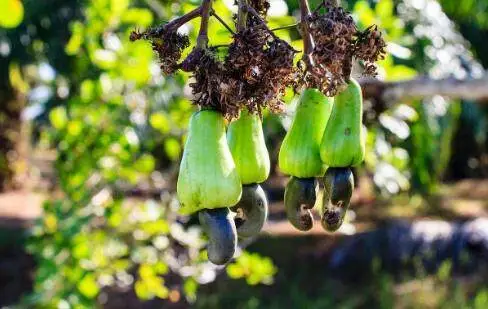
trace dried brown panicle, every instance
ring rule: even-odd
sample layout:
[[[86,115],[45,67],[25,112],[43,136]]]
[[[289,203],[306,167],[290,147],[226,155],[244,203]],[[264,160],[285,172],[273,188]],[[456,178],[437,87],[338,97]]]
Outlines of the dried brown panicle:
[[[313,54],[313,58],[315,62],[321,69],[322,81],[316,80],[318,87],[327,94],[333,95],[339,90],[338,87],[348,79],[347,73],[351,68],[352,64],[351,60],[355,37],[357,29],[352,16],[341,7],[329,7],[327,14],[316,13],[312,15],[310,23],[310,30],[315,42],[315,48]]]
[[[240,109],[235,100],[228,93],[227,88],[228,86],[224,83],[226,74],[223,63],[218,60],[212,50],[201,50],[202,52],[195,53],[195,57],[200,55],[199,59],[195,61],[195,67],[193,74],[194,82],[190,84],[194,97],[193,103],[204,109],[207,108],[221,111],[226,118],[231,119],[238,116]]]
[[[295,52],[291,46],[286,42],[273,36],[262,24],[257,24],[239,32],[234,35],[234,40],[230,47],[225,62],[225,66],[228,73],[229,82],[227,90],[241,106],[245,107],[252,112],[261,113],[263,108],[268,107],[274,111],[281,111],[283,108],[280,98],[285,91],[286,87],[293,83],[296,75],[296,71],[293,64]]]
[[[265,0],[249,0],[249,5],[250,5],[263,17],[265,17],[270,7],[270,5],[269,1]]]
[[[180,68],[178,63],[184,49],[190,46],[189,36],[181,34],[176,31],[172,31],[160,33],[152,29],[150,29],[144,32],[132,31],[130,38],[133,41],[141,39],[149,40],[154,51],[157,52],[161,65],[161,69],[166,76],[174,73]]]
[[[310,23],[310,31],[315,43],[315,47],[312,56],[316,66],[313,69],[305,71],[302,79],[306,86],[320,88],[326,95],[333,96],[343,89],[345,83],[350,77],[354,58],[355,59],[363,60],[365,68],[364,74],[371,75],[376,75],[376,68],[374,62],[384,57],[386,45],[382,37],[381,33],[376,26],[372,26],[362,32],[358,30],[356,25],[350,13],[339,7],[335,7],[332,2],[328,2],[325,6],[328,11],[324,14],[317,11],[311,16]]]
[[[383,39],[382,34],[378,29],[376,25],[372,25],[364,31],[357,34],[357,38],[355,42],[354,51],[355,57],[359,59],[364,61],[364,68],[365,66],[364,75],[376,75],[376,67],[375,62],[379,60],[383,60],[385,56],[386,52],[386,44]]]

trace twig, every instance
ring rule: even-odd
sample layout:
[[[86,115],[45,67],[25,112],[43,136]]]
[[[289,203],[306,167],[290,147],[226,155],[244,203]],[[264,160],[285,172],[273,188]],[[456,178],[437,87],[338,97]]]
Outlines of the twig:
[[[312,37],[310,33],[310,28],[309,21],[311,14],[309,4],[307,0],[300,0],[301,20],[301,27],[304,44],[304,48],[303,59],[307,66],[309,68],[314,66],[314,62],[311,56],[313,52],[315,45]]]
[[[217,45],[213,45],[209,47],[212,48],[216,48],[214,49],[221,48],[227,48],[231,45],[227,44],[221,44]]]
[[[201,21],[200,28],[197,40],[197,47],[199,48],[206,49],[208,46],[208,26],[210,15],[212,8],[212,0],[203,0],[201,7]]]
[[[153,29],[150,29],[147,34],[148,37],[159,37],[163,35],[164,33],[174,31],[176,30],[193,19],[198,17],[200,16],[202,11],[202,7],[198,7],[192,11],[180,17],[175,19],[170,22]]]
[[[228,31],[234,35],[235,33],[225,21],[213,10],[211,11],[211,15],[217,19]]]
[[[238,7],[237,26],[237,30],[240,31],[246,29],[247,23],[249,6],[248,5],[247,0],[239,0],[238,3]]]
[[[275,31],[283,30],[293,28],[300,26],[300,24],[299,23],[295,23],[295,24],[279,27],[271,29],[269,30],[274,32]]]
[[[394,102],[404,98],[419,98],[437,95],[461,99],[478,100],[482,103],[488,103],[488,72],[482,78],[469,78],[461,80],[453,78],[449,78],[436,80],[426,77],[419,77],[408,81],[392,82],[383,82],[379,80],[371,78],[364,79],[360,79],[360,83],[363,89],[364,98],[374,98],[390,102]]]

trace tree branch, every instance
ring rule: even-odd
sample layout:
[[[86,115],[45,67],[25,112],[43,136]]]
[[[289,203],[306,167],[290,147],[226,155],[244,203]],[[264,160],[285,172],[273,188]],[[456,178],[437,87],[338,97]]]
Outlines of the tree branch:
[[[208,46],[208,25],[211,12],[212,8],[212,0],[203,0],[201,7],[201,21],[200,28],[197,40],[197,45],[199,48],[206,49]]]
[[[315,47],[313,39],[310,33],[310,28],[309,21],[311,14],[310,8],[308,0],[300,0],[301,22],[300,20],[301,25],[302,37],[303,35],[304,48],[303,59],[308,67],[312,67],[314,65],[313,60],[311,56]]]
[[[363,90],[363,94],[365,98],[375,98],[387,102],[391,102],[406,98],[419,98],[428,96],[439,95],[460,99],[464,99],[479,100],[488,99],[488,74],[480,78],[469,78],[462,80],[451,78],[436,80],[426,77],[421,77],[406,81],[396,82],[383,82],[373,78],[359,79]]]

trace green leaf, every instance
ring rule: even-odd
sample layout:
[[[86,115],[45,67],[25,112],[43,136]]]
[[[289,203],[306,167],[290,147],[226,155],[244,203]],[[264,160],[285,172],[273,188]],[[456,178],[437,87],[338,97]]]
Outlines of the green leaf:
[[[99,288],[95,279],[94,275],[88,272],[78,284],[77,287],[81,294],[86,297],[89,298],[94,298],[98,295],[99,291]]]
[[[60,130],[64,128],[68,122],[68,118],[66,110],[64,107],[57,107],[53,109],[52,109],[50,113],[49,114],[49,119],[52,125],[55,129]]]
[[[382,19],[388,19],[392,17],[394,8],[394,4],[392,0],[380,0],[377,4],[375,8],[376,14]]]
[[[358,16],[359,21],[362,25],[364,28],[364,26],[368,26],[376,23],[375,20],[376,22],[375,12],[372,10],[367,1],[362,0],[355,3],[353,12]]]
[[[151,115],[149,120],[152,127],[164,134],[167,134],[170,130],[171,126],[168,118],[165,113],[159,112]]]
[[[146,154],[142,156],[135,162],[134,167],[135,167],[137,171],[148,174],[154,171],[155,165],[155,161],[154,157],[148,154]]]
[[[16,28],[22,21],[24,17],[24,8],[22,2],[19,0],[0,0],[0,27],[7,28]]]
[[[153,22],[153,16],[150,10],[146,9],[138,8],[131,8],[124,12],[122,16],[122,22],[132,24],[134,24],[145,27],[150,26]]]
[[[113,51],[102,49],[97,49],[92,55],[92,60],[95,65],[102,69],[106,70],[111,69],[115,67],[117,63],[117,55]]]
[[[76,21],[71,24],[71,28],[72,34],[68,42],[65,47],[65,50],[66,54],[71,55],[76,55],[79,51],[84,41],[84,25],[80,22]]]
[[[87,103],[93,100],[95,95],[95,88],[96,86],[94,81],[87,79],[82,82],[80,86],[80,96],[82,101],[86,103]]]
[[[174,161],[178,159],[179,159],[181,152],[181,146],[179,141],[174,138],[169,138],[164,141],[164,148],[167,155],[170,160]]]

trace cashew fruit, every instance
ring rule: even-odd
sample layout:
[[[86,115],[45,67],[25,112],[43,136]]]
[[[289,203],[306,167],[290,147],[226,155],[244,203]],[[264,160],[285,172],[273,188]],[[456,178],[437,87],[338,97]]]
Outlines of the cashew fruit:
[[[236,205],[240,198],[242,190],[239,176],[226,140],[225,127],[225,122],[223,117],[219,112],[210,110],[202,110],[192,115],[190,122],[188,135],[185,146],[177,183],[177,194],[181,207],[179,211],[182,214],[190,214],[203,209],[225,208]]]
[[[315,178],[298,178],[292,176],[289,181],[285,189],[285,196],[284,200],[286,215],[292,225],[299,230],[304,231],[310,230],[313,226],[313,218],[311,210],[315,205],[318,188],[318,184]]]
[[[241,199],[237,205],[230,209],[238,214],[235,219],[234,218],[238,236],[243,238],[247,238],[255,236],[260,232],[267,218],[268,212],[268,201],[265,192],[259,184],[253,184],[249,185],[243,185],[243,190]]]
[[[325,129],[320,148],[320,155],[323,162],[330,167],[346,167],[359,165],[364,160],[365,152],[365,141],[366,135],[362,127],[363,112],[361,87],[355,80],[351,79],[347,84],[347,88],[335,97],[332,113]]]
[[[237,239],[236,228],[231,214],[228,208],[221,208],[217,209],[203,210],[198,213],[200,223],[204,231],[205,231],[209,238],[207,249],[207,253],[209,261],[217,265],[222,265],[231,260],[235,253],[237,246]]]
[[[333,99],[325,96],[317,89],[307,89],[302,92],[299,100],[295,116],[290,129],[286,135],[282,144],[279,154],[279,167],[283,173],[293,176],[304,178],[323,176],[326,168],[320,157],[320,144],[334,103]]]
[[[241,112],[240,118],[230,124],[227,133],[227,141],[235,163],[237,171],[243,185],[263,182],[268,178],[270,171],[270,160],[268,151],[266,147],[264,136],[262,128],[262,123],[259,115],[249,113],[246,109]]]
[[[350,203],[350,201],[354,187],[354,180],[352,172],[349,168],[329,168],[324,177],[324,189],[323,202],[321,212],[321,223],[325,230],[332,231],[336,231],[343,224],[344,218]]]

